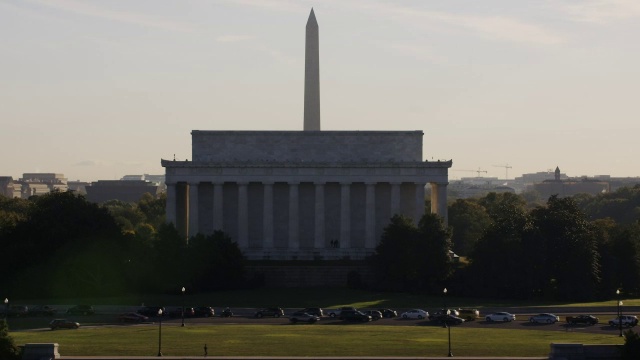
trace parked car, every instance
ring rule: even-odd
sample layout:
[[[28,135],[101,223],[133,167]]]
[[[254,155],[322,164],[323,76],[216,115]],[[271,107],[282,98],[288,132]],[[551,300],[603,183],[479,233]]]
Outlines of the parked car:
[[[145,306],[137,310],[137,313],[148,317],[154,317],[158,316],[159,311],[162,310],[162,315],[165,315],[166,311],[165,307],[159,306]]]
[[[194,316],[199,317],[211,317],[215,315],[215,310],[211,307],[196,307],[192,309],[194,310]]]
[[[24,317],[28,315],[29,313],[29,309],[27,306],[23,305],[14,305],[9,307],[8,312],[5,316],[16,317]]]
[[[473,321],[479,318],[480,316],[480,312],[476,309],[469,309],[462,308],[458,309],[459,314],[458,316],[462,318],[466,321]]]
[[[81,325],[77,322],[70,321],[66,319],[55,319],[50,322],[49,326],[50,326],[51,330],[62,329],[78,329]]]
[[[402,319],[425,319],[429,317],[429,313],[428,312],[421,309],[412,309],[401,314]]]
[[[66,311],[67,314],[74,315],[94,315],[95,311],[93,307],[89,305],[77,305],[70,308]]]
[[[29,315],[36,316],[51,316],[55,314],[57,310],[47,305],[37,305],[39,306],[34,306],[29,309]]]
[[[320,317],[316,315],[310,314],[306,312],[302,311],[296,311],[289,316],[289,320],[291,323],[304,322],[310,323],[314,323],[320,320]]]
[[[372,320],[372,317],[361,312],[356,310],[344,310],[340,312],[339,318],[340,320],[351,321],[356,321],[367,322]]]
[[[585,324],[594,325],[599,323],[599,319],[597,317],[590,315],[579,315],[575,316],[567,316],[566,318],[566,322],[573,325],[578,324]]]
[[[174,317],[174,318],[183,316],[183,308],[181,307],[175,307],[167,309],[167,315],[170,317]],[[195,313],[195,312],[194,308],[190,307],[185,307],[184,310],[184,317],[193,317]]]
[[[437,310],[434,312],[430,313],[429,319],[433,319],[433,318],[445,315],[447,315],[447,310],[448,310],[450,315],[457,316],[459,316],[459,312],[457,310],[453,309],[439,309],[441,310]]]
[[[233,317],[233,313],[229,307],[227,307],[221,311],[220,314],[221,317]]]
[[[366,310],[368,311],[363,311],[364,314],[367,315],[371,316],[372,320],[377,320],[382,319],[383,316],[381,312],[376,310]]]
[[[452,314],[438,314],[440,315],[430,317],[431,321],[441,324],[456,325],[462,324],[465,320],[459,317]]]
[[[638,319],[636,316],[630,315],[623,315],[610,320],[609,319],[608,324],[611,326],[619,326],[619,325],[621,321],[622,326],[631,327],[636,326],[638,323]]]
[[[379,309],[378,312],[379,310],[382,314],[384,318],[388,318],[397,317],[398,315],[396,311],[391,309],[386,309]]]
[[[268,308],[262,308],[257,310],[254,316],[258,318],[261,318],[265,316],[270,316],[278,318],[278,317],[283,316],[284,316],[284,312],[281,308],[277,307],[270,307]]]
[[[342,311],[357,311],[356,307],[346,306],[345,307],[341,307],[336,309],[332,309],[326,310],[326,313],[331,317],[335,317],[339,316]]]
[[[308,307],[310,308],[305,308],[299,311],[305,312],[309,314],[314,315],[320,317],[324,316],[323,309],[318,307]]]
[[[137,323],[147,321],[150,319],[148,317],[140,314],[139,313],[129,312],[130,313],[125,313],[118,315],[118,321],[123,322],[130,322]]]
[[[487,315],[486,314],[485,320],[488,322],[506,322],[515,321],[517,317],[513,314],[506,312],[498,312]]]
[[[530,317],[528,322],[535,323],[544,323],[551,324],[560,321],[559,317],[553,314],[547,313],[542,313]]]

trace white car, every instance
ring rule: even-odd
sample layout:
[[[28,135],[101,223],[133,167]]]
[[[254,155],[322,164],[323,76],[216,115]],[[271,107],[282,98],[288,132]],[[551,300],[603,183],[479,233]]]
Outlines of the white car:
[[[487,315],[486,314],[485,320],[488,322],[492,322],[497,321],[506,322],[515,321],[517,317],[513,314],[506,312],[497,312]]]
[[[413,309],[408,311],[401,314],[402,319],[425,319],[429,317],[429,313],[428,312],[421,309]]]
[[[544,323],[551,324],[560,321],[559,317],[553,314],[546,313],[542,313],[533,316],[528,319],[532,323]]]

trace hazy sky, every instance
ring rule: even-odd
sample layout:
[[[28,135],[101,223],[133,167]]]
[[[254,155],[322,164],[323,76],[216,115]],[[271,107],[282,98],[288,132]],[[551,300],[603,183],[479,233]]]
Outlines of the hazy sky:
[[[615,176],[640,176],[639,130],[640,86],[640,0],[443,0],[439,1],[325,0],[0,0],[0,142],[3,151],[0,174],[20,178],[24,172],[58,172],[73,180],[117,179],[127,174],[164,174],[159,159],[191,159],[191,130],[303,130],[304,28],[312,5],[320,28],[321,118],[323,130],[424,130],[424,159],[454,159],[450,179],[477,175],[472,171],[481,168],[483,176],[505,177],[505,168],[494,166],[510,164],[509,177],[558,167],[569,176],[608,174]]]

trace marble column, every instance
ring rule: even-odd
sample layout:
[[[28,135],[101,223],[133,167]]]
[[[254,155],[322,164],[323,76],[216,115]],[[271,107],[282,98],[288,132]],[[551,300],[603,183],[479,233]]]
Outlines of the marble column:
[[[223,220],[224,216],[223,208],[224,210],[223,195],[223,183],[219,182],[214,183],[213,200],[213,227],[214,231],[219,230],[224,230]]]
[[[351,230],[351,220],[350,197],[350,189],[351,183],[341,183],[341,204],[340,233],[339,248],[350,248],[351,246],[350,242]]]
[[[400,187],[401,183],[396,182],[392,182],[394,183],[391,183],[391,216],[402,213],[400,211]]]
[[[298,250],[300,246],[299,241],[299,183],[289,183],[289,249],[294,250]]]
[[[247,183],[238,183],[238,245],[240,249],[246,249],[248,246],[248,194]]]
[[[199,230],[199,198],[199,183],[193,182],[189,184],[189,202],[188,200],[189,208],[189,218],[188,237],[192,237],[198,234]]]
[[[447,189],[448,183],[437,183],[437,188],[435,193],[437,198],[436,207],[436,213],[442,218],[445,225],[449,224],[448,223],[448,218],[447,195]],[[432,199],[434,192],[432,186]]]
[[[321,183],[315,183],[315,227],[314,248],[316,249],[325,248],[325,183],[323,182]]]
[[[167,188],[166,193],[167,198],[166,199],[166,221],[167,223],[176,225],[176,183],[165,183]]]
[[[417,226],[424,213],[425,207],[425,188],[424,190],[425,184],[423,183],[415,183],[415,210],[414,221]]]
[[[365,249],[371,249],[375,248],[376,241],[375,236],[375,209],[376,205],[375,192],[375,187],[376,183],[366,183],[365,218]]]
[[[274,241],[273,237],[274,233],[273,214],[274,209],[273,200],[273,183],[265,182],[263,185],[264,192],[263,209],[263,248],[268,249],[272,249],[274,246]]]

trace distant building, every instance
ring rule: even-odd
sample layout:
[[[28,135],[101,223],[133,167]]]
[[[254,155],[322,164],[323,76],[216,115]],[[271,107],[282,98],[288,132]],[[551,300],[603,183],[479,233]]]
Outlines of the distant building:
[[[156,198],[160,192],[160,186],[151,182],[142,180],[101,180],[92,183],[91,186],[85,187],[87,194],[86,196],[88,201],[98,203],[103,203],[110,200],[119,200],[125,202],[137,202],[145,193],[149,193]]]
[[[474,178],[463,178],[459,180],[450,181],[448,188],[452,197],[463,199],[477,197],[482,197],[492,192],[497,193],[509,192],[510,193],[516,193],[516,191],[513,187],[507,186],[505,180],[499,180],[495,178],[472,177]]]
[[[85,195],[87,194],[86,187],[92,186],[90,182],[84,182],[77,180],[79,181],[70,181],[67,183],[69,190],[79,195]]]
[[[121,178],[121,180],[140,180],[147,181],[159,186],[161,192],[165,192],[166,190],[165,180],[165,176],[164,174],[158,175],[142,174],[144,175],[126,175]]]
[[[557,167],[554,173],[554,180],[546,180],[541,183],[534,184],[533,188],[542,198],[546,199],[553,195],[557,195],[559,197],[567,197],[579,194],[583,194],[598,195],[598,194],[610,192],[610,187],[609,182],[592,179],[586,177],[573,179],[562,179],[559,167]]]
[[[8,198],[21,198],[21,185],[15,182],[11,176],[0,176],[0,195],[4,196]]]
[[[21,197],[26,199],[32,196],[47,194],[52,191],[68,191],[67,179],[63,174],[51,173],[24,173],[17,183],[21,185]]]

